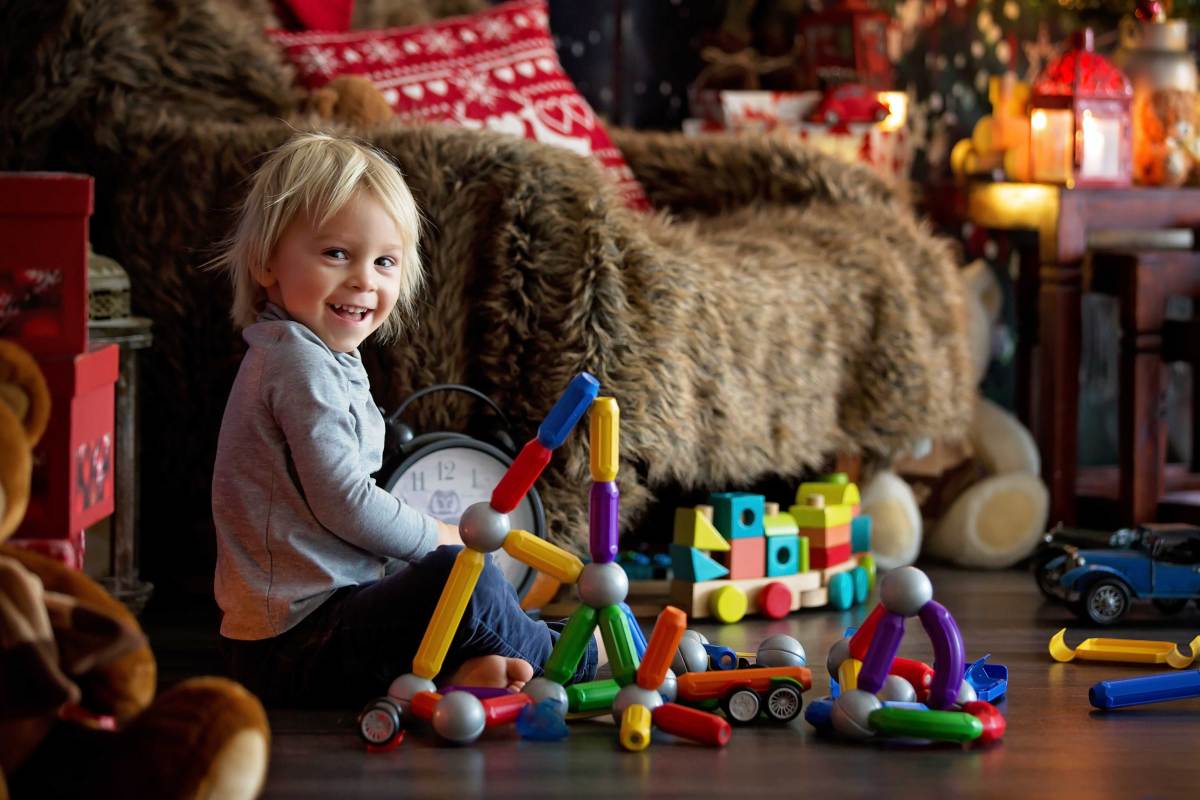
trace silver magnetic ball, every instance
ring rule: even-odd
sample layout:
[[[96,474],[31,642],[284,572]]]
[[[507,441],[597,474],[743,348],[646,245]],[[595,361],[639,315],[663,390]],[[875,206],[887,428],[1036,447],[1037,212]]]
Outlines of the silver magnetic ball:
[[[424,691],[437,692],[435,684],[430,680],[422,678],[412,673],[408,673],[400,676],[391,683],[387,691],[388,696],[396,702],[407,716],[411,700],[415,694]]]
[[[850,647],[848,638],[842,638],[836,642],[831,648],[827,657],[827,670],[831,678],[836,680],[838,676],[838,670],[843,661],[850,657]]]
[[[884,576],[880,584],[880,601],[887,611],[906,617],[916,616],[924,605],[933,598],[933,586],[925,573],[914,567],[908,566],[891,571]]]
[[[806,652],[801,643],[793,637],[785,634],[776,634],[765,639],[760,643],[756,655],[756,664],[761,667],[783,667],[806,666]]]
[[[680,642],[670,668],[674,671],[677,676],[690,672],[704,672],[708,670],[708,655],[703,645],[696,638],[683,638]]]
[[[483,553],[491,553],[501,548],[510,531],[510,523],[508,515],[495,510],[486,502],[479,502],[468,507],[461,517],[459,523],[459,532],[464,545],[470,549]]]
[[[974,702],[978,700],[977,692],[971,684],[967,681],[963,680],[954,704],[961,706],[970,702]]]
[[[907,702],[915,702],[917,697],[914,687],[905,679],[897,675],[889,675],[884,678],[883,684],[876,696],[882,701]]]
[[[601,563],[592,562],[584,566],[577,584],[579,597],[583,604],[595,609],[600,609],[623,602],[628,594],[628,578],[623,568],[615,562]]]
[[[862,690],[849,690],[844,692],[834,701],[831,717],[832,724],[837,731],[848,737],[862,740],[871,738],[874,734],[869,725],[868,720],[870,713],[882,707],[882,703],[877,697]]]
[[[612,709],[614,719],[619,726],[624,710],[630,705],[639,704],[652,711],[664,703],[659,691],[644,689],[635,683],[623,687],[614,698]]]
[[[710,643],[708,639],[700,632],[692,629],[688,629],[684,631],[682,638],[696,638],[702,645]]]
[[[533,699],[534,705],[547,700],[552,700],[560,714],[565,717],[568,709],[568,696],[562,685],[543,677],[538,677],[526,683],[522,691]]]
[[[658,692],[665,702],[674,702],[677,695],[677,677],[673,670],[667,669],[663,682],[658,688]]]
[[[476,740],[484,730],[486,722],[486,714],[481,701],[472,694],[461,691],[452,691],[442,697],[435,708],[432,720],[432,725],[435,731],[446,740],[460,744],[468,744]]]

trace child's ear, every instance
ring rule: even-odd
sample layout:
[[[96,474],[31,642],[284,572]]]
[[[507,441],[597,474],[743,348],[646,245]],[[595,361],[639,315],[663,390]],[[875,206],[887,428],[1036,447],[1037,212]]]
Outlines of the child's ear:
[[[259,285],[265,289],[277,283],[277,276],[269,263],[264,263],[256,272],[255,277]]]

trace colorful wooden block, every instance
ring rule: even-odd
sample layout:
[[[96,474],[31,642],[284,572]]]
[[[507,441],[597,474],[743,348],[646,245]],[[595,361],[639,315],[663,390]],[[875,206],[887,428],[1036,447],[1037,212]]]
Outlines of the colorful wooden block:
[[[800,573],[807,573],[810,569],[810,542],[807,536],[799,536],[799,550],[798,567]]]
[[[782,513],[777,512],[773,514],[769,514],[764,517],[764,531],[766,536],[792,536],[799,534],[799,527],[795,518],[791,514],[786,512]]]
[[[866,515],[860,515],[853,518],[851,522],[851,540],[852,552],[856,554],[868,552],[871,550],[871,544],[872,522],[871,517]]]
[[[814,589],[803,592],[800,596],[800,607],[804,608],[825,607],[829,602],[827,589],[823,587]]]
[[[677,508],[675,514],[673,543],[682,546],[707,551],[724,552],[729,550],[729,543],[712,524],[710,517],[705,516],[703,507],[695,508]]]
[[[789,511],[801,529],[825,528],[849,524],[852,514],[849,506],[839,505],[798,505],[790,506]]]
[[[794,574],[799,571],[800,537],[793,534],[793,536],[775,536],[767,537],[766,542],[767,551],[766,570],[766,576],[780,576]]]
[[[851,543],[851,527],[849,523],[823,528],[800,528],[799,533],[809,538],[811,547],[827,549]]]
[[[764,577],[766,573],[766,537],[760,536],[749,538],[739,538],[731,541],[731,550],[722,556],[722,562],[728,567],[730,579],[742,579]]]
[[[801,484],[797,491],[795,501],[797,505],[807,505],[809,498],[815,495],[819,495],[823,497],[826,506],[849,506],[854,514],[858,514],[858,508],[861,502],[859,489],[855,483],[813,482]]]
[[[673,574],[677,580],[691,582],[698,582],[718,579],[729,574],[729,570],[724,566],[696,548],[674,544],[670,544],[670,551]]]
[[[844,544],[830,548],[822,548],[814,547],[810,548],[810,564],[815,569],[823,569],[851,561],[851,546],[848,541]]]
[[[723,492],[711,494],[710,501],[714,508],[714,523],[716,527],[726,539],[733,540],[744,538],[759,537],[764,535],[763,521],[765,509],[765,496],[739,492]]]

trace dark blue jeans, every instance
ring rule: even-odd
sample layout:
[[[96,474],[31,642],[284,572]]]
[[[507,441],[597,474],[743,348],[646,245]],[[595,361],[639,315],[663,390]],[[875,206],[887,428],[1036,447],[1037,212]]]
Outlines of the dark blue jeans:
[[[393,679],[412,670],[412,662],[460,547],[440,547],[403,571],[374,582],[342,588],[296,626],[275,638],[253,641],[222,639],[222,646],[231,675],[271,706],[334,707],[353,706],[384,694]],[[531,620],[520,607],[515,591],[489,557],[448,651],[441,675],[448,675],[469,658],[495,654],[527,660],[539,676],[559,634],[561,624]],[[593,679],[597,666],[597,650],[593,639],[571,682]]]

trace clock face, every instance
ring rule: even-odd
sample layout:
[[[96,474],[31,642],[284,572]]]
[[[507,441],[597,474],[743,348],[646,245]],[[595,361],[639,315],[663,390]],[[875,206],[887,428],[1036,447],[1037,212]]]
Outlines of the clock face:
[[[478,502],[488,502],[494,489],[509,465],[483,450],[472,447],[450,446],[430,453],[411,463],[395,480],[389,491],[416,509],[449,524],[457,524],[466,508]],[[532,569],[500,550],[492,554],[498,566],[512,585],[519,589]],[[530,531],[538,534],[532,502],[527,494],[509,516],[511,528]]]

